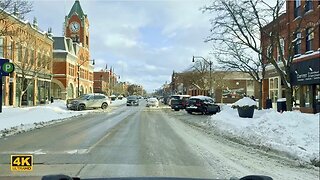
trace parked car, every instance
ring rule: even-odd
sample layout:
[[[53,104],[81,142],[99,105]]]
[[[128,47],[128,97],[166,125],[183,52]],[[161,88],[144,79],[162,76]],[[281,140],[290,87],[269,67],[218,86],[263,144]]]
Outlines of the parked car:
[[[106,109],[110,104],[111,103],[109,98],[103,94],[85,94],[80,97],[76,99],[74,99],[67,101],[67,108],[73,110],[79,110],[79,111],[92,108],[99,108]]]
[[[157,98],[149,98],[147,101],[147,102],[146,106],[149,107],[154,106],[155,107],[159,107],[159,100],[158,102]]]
[[[184,96],[179,96],[179,98],[175,98],[171,99],[170,105],[171,103],[171,108],[175,110],[175,111],[179,111],[181,109],[185,109],[186,107],[186,105],[188,101],[191,96],[187,95],[182,95]]]
[[[117,98],[120,100],[124,99],[123,98],[123,95],[119,95]]]
[[[216,105],[214,101],[211,97],[203,96],[192,96],[188,101],[186,108],[186,111],[190,114],[192,114],[194,112],[198,112],[202,114],[215,114],[218,112],[220,112],[220,108],[217,104]]]
[[[188,95],[173,95],[171,96],[170,97],[170,98],[168,102],[168,105],[171,106],[171,101],[174,99],[180,100],[181,99],[184,97],[186,97],[190,98],[192,96]]]
[[[111,100],[111,101],[115,101],[117,97],[116,95],[112,95],[110,96]]]
[[[127,98],[127,106],[133,106],[131,105],[139,106],[139,101],[138,96],[133,95],[128,97]]]

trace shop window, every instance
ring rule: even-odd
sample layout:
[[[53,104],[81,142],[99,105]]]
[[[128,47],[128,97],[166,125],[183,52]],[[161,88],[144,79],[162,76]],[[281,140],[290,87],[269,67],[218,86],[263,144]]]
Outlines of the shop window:
[[[314,28],[308,28],[306,31],[306,51],[312,51],[312,44],[314,36],[313,29]]]
[[[300,86],[295,86],[293,90],[294,99],[293,100],[295,106],[299,106],[300,104],[301,94],[300,90],[301,92],[301,90]]]
[[[294,48],[294,51],[295,55],[301,54],[301,32],[297,32],[295,35],[295,40],[296,40]]]
[[[307,11],[312,10],[313,6],[312,8],[312,3],[314,3],[310,0],[306,0],[305,4],[306,2],[305,7],[305,12],[309,12]]]
[[[279,77],[273,77],[275,78],[270,78],[269,81],[269,92],[270,96],[269,98],[273,101],[271,102],[275,103],[279,97]]]
[[[301,16],[300,11],[301,4],[301,0],[295,0],[294,5],[294,16],[295,18]]]

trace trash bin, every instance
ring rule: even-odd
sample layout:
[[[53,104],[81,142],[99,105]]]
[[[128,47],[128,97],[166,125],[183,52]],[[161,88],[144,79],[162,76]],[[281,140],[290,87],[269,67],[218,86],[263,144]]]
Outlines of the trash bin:
[[[287,111],[286,104],[286,98],[281,98],[277,100],[277,111],[280,112]]]
[[[272,107],[272,100],[270,99],[266,99],[266,109],[271,109]]]

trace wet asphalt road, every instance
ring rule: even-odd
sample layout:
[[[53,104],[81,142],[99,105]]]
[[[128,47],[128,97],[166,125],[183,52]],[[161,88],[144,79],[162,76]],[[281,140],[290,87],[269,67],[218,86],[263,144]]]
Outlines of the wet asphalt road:
[[[71,176],[90,177],[165,176],[208,178],[229,178],[234,175],[238,177],[250,174],[260,174],[269,175],[277,179],[319,179],[317,168],[301,168],[291,160],[274,155],[264,153],[249,147],[230,142],[219,137],[213,137],[174,118],[174,112],[166,109],[158,108],[146,108],[144,102],[137,107],[120,106],[108,112],[91,113],[49,126],[24,133],[0,139],[0,179],[15,179],[26,179],[25,175],[31,179],[40,179],[41,175],[52,174],[66,174]],[[10,154],[34,154],[34,170],[30,172],[10,172]],[[204,116],[194,116],[195,120]]]

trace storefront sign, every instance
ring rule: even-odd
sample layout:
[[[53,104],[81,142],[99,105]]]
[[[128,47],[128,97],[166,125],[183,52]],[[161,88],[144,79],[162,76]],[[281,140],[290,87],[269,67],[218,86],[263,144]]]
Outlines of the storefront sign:
[[[320,84],[320,60],[318,57],[317,59],[309,60],[296,63],[294,63],[292,64],[291,73],[291,82],[293,85],[312,84]]]

